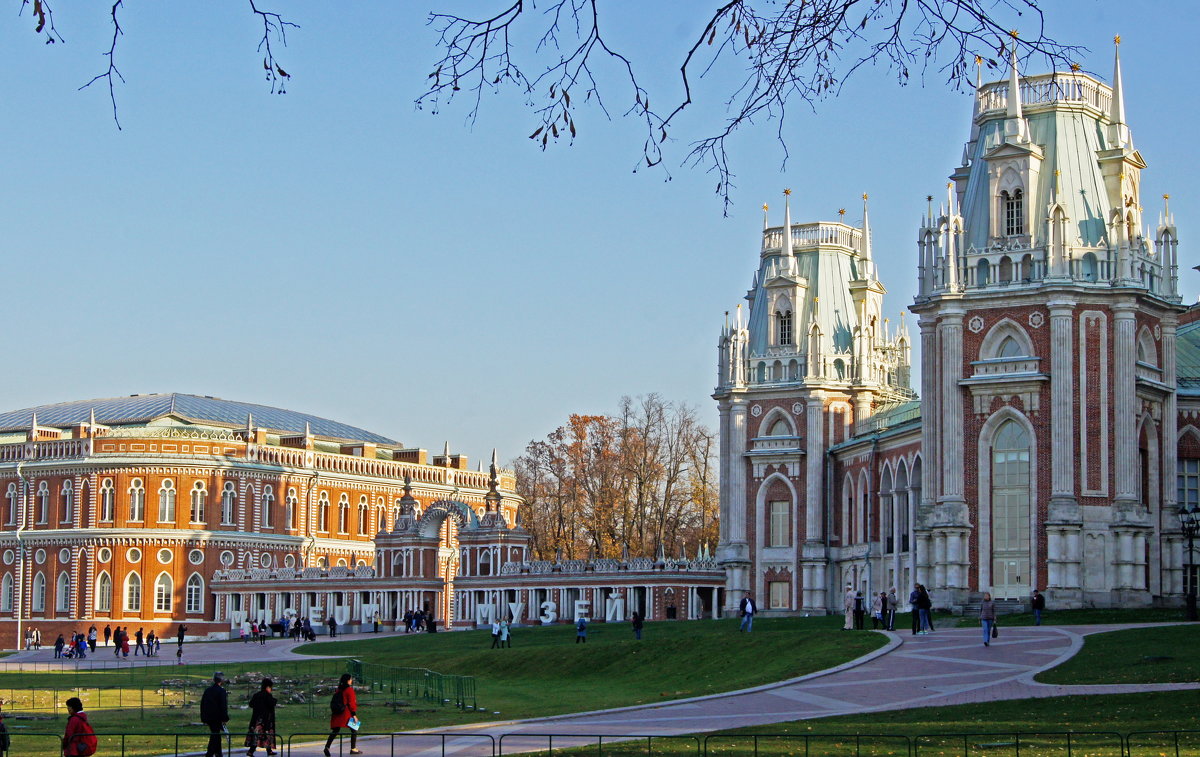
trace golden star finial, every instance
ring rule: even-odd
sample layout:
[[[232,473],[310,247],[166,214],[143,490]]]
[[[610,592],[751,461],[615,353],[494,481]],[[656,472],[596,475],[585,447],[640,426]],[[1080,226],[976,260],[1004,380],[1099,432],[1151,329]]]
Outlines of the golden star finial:
[[[1055,169],[1054,174],[1056,177],[1061,175],[1061,171],[1059,169]]]
[[[933,198],[933,196],[928,194],[926,198],[927,202],[932,202]]]
[[[782,191],[785,196],[789,196],[792,192],[791,188],[786,188]]]
[[[763,211],[766,212],[770,209],[769,208],[768,204],[764,203],[762,206]]]
[[[952,188],[954,187],[954,183],[952,182],[948,182],[946,186],[948,187],[946,188]]]
[[[1165,200],[1169,200],[1170,198],[1170,194],[1164,193],[1161,197]]]
[[[975,62],[977,66],[982,65],[983,61],[983,60],[982,56],[976,54],[975,58]]]
[[[1080,63],[1071,63],[1070,68],[1072,72],[1077,72],[1081,71],[1082,67]]]
[[[1019,37],[1019,32],[1017,29],[1013,29],[1008,32],[1009,36],[1015,40]]]
[[[862,198],[865,201],[869,199],[869,195],[867,193],[863,193]]]
[[[1114,36],[1113,40],[1115,45],[1120,45],[1121,43],[1121,37],[1119,34]]]
[[[846,212],[846,208],[842,208],[838,210],[839,217],[840,216],[844,216]]]

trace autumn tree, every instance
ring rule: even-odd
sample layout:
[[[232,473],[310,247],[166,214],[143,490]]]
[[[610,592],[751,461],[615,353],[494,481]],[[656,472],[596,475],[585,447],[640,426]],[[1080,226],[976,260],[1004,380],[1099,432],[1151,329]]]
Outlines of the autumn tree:
[[[573,415],[543,440],[532,441],[516,463],[518,490],[526,500],[521,522],[533,535],[535,553],[542,559],[621,556],[625,554],[651,556],[661,550],[672,555],[682,551],[692,555],[716,539],[716,485],[713,462],[716,450],[714,435],[697,421],[694,410],[685,405],[667,402],[655,394],[636,399],[624,398],[616,416]]]

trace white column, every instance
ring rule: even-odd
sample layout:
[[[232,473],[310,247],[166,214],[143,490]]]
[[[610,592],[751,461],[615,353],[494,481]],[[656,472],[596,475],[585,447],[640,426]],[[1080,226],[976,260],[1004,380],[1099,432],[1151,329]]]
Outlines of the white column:
[[[1073,331],[1073,302],[1067,301],[1049,302],[1051,344],[1050,351],[1052,471],[1051,492],[1052,498],[1065,504],[1074,504],[1075,471],[1077,466],[1074,450],[1073,373],[1076,356],[1072,341]]]
[[[1135,305],[1131,303],[1118,303],[1113,306],[1114,318],[1114,337],[1113,356],[1115,423],[1115,505],[1133,505],[1139,501],[1138,482],[1138,449],[1136,431],[1135,319]]]

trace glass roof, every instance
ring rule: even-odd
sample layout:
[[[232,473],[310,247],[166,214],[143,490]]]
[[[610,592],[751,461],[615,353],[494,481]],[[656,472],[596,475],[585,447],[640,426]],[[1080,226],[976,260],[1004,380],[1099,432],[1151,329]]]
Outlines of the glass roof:
[[[307,422],[314,436],[351,441],[363,441],[386,445],[400,445],[397,441],[356,427],[313,415],[263,405],[225,400],[209,396],[170,393],[136,395],[127,397],[87,400],[47,405],[0,413],[0,431],[28,428],[35,412],[39,425],[63,428],[88,421],[93,410],[98,423],[115,426],[148,422],[162,417],[175,417],[185,421],[231,427],[245,427],[248,415],[252,415],[255,427],[286,434],[304,432]]]

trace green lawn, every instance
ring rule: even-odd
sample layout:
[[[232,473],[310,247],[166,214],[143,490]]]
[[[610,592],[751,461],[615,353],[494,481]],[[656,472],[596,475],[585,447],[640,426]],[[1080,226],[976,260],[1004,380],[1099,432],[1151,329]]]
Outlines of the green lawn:
[[[1200,624],[1140,628],[1089,635],[1079,653],[1061,665],[1037,675],[1036,680],[1051,684],[1168,683],[1200,681],[1200,657],[1194,653],[1200,643]]]
[[[1042,625],[1073,625],[1131,623],[1153,623],[1176,622],[1185,620],[1183,608],[1151,608],[1129,609],[1114,608],[1106,609],[1043,610]],[[1032,612],[998,616],[998,625],[1023,626],[1035,625]],[[963,616],[958,618],[957,625],[962,627],[979,625],[978,616]]]

